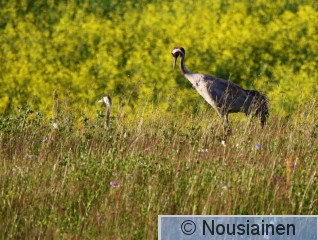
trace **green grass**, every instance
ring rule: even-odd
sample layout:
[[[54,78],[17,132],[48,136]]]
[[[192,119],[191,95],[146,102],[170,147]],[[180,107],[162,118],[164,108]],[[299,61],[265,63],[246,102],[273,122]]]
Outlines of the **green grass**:
[[[220,121],[212,110],[200,113],[196,116],[185,114],[174,119],[164,118],[155,113],[147,118],[137,117],[130,121],[124,122],[118,117],[112,117],[110,129],[103,129],[104,118],[100,115],[91,119],[84,117],[79,123],[67,114],[59,115],[59,131],[54,132],[51,122],[40,115],[25,109],[21,109],[15,116],[0,117],[0,155],[1,159],[0,180],[0,220],[1,238],[40,238],[117,239],[157,239],[157,215],[162,214],[318,214],[318,176],[317,172],[318,146],[317,142],[318,130],[317,118],[312,114],[310,109],[298,111],[289,118],[283,118],[278,115],[272,115],[267,128],[261,129],[255,119],[251,121],[232,115],[232,135],[224,139]],[[226,147],[220,141],[225,140]],[[260,150],[255,146],[260,143]]]

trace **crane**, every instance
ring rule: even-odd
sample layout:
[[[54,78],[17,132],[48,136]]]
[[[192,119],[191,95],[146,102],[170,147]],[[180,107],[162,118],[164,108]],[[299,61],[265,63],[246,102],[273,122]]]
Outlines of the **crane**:
[[[105,96],[97,102],[104,103],[106,106],[106,116],[105,127],[108,127],[109,126],[110,116],[111,109],[112,105],[112,101],[110,96],[107,95]]]
[[[256,90],[246,90],[235,84],[229,81],[211,76],[206,74],[196,73],[189,71],[185,65],[185,49],[182,47],[175,47],[172,51],[172,55],[174,58],[173,67],[174,69],[179,56],[180,58],[180,70],[184,77],[189,80],[197,91],[214,109],[221,118],[227,124],[230,122],[228,117],[229,113],[243,112],[247,115],[257,116],[262,127],[266,124],[267,119],[269,112],[267,96]]]

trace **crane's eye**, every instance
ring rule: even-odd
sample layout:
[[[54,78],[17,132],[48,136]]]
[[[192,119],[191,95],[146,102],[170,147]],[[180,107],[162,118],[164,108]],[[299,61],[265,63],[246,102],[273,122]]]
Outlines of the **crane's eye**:
[[[178,56],[179,58],[180,53],[178,52],[172,52],[173,57],[177,58]]]

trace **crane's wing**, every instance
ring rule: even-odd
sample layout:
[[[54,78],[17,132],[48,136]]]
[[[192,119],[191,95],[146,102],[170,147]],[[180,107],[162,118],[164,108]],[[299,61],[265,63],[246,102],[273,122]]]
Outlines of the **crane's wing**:
[[[223,111],[232,112],[239,112],[242,108],[246,100],[247,96],[247,95],[244,89],[233,83],[226,80],[220,78],[216,78],[208,75],[204,75],[204,79],[206,82],[208,91],[210,96],[216,104],[218,108],[225,110]]]

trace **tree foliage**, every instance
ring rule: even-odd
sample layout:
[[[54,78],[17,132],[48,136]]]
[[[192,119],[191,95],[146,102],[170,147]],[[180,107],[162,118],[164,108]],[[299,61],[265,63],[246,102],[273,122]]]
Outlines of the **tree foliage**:
[[[102,95],[107,93],[128,112],[133,112],[137,109],[151,110],[154,105],[163,111],[181,111],[186,108],[192,110],[204,103],[178,71],[172,71],[171,49],[175,46],[183,46],[186,50],[188,68],[193,71],[207,73],[230,80],[246,88],[258,89],[268,94],[273,110],[289,113],[300,103],[317,95],[318,64],[318,3],[313,0],[270,1],[262,0],[253,1],[245,0],[238,1],[232,0],[161,1],[151,0],[129,1],[101,0],[97,1],[80,0],[62,1],[47,0],[43,1],[25,1],[12,0],[0,2],[0,113],[9,112],[24,104],[29,104],[35,110],[48,111],[53,105],[52,93],[55,89],[68,100],[70,106],[79,109],[96,105],[96,100]]]

